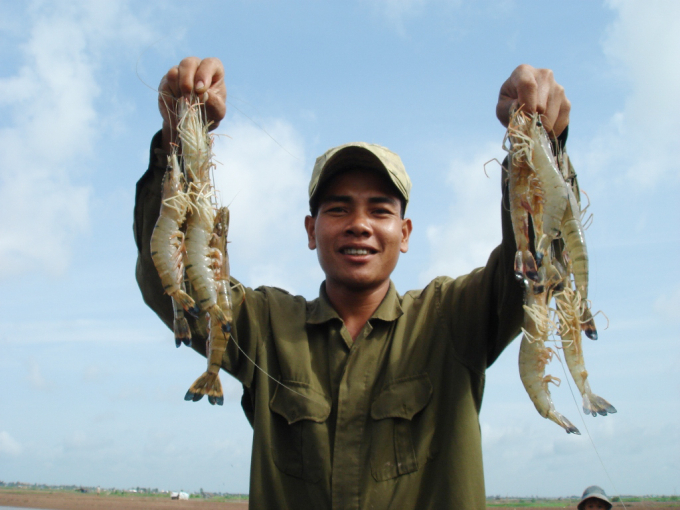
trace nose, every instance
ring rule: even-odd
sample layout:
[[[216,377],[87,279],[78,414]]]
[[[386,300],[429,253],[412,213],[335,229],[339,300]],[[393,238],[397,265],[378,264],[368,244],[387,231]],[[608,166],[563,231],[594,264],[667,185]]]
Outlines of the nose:
[[[345,230],[345,233],[356,237],[370,237],[372,233],[372,228],[368,216],[365,211],[356,211],[349,217],[349,221]]]

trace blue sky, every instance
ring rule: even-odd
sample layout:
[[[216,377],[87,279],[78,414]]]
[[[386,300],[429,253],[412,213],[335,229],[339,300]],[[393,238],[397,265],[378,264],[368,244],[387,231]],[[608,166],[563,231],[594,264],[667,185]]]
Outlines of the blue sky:
[[[136,253],[131,230],[135,183],[147,166],[149,139],[161,125],[153,89],[167,69],[186,55],[216,56],[224,60],[230,107],[216,141],[217,183],[224,203],[231,203],[231,271],[248,286],[276,285],[313,299],[323,276],[305,241],[306,188],[314,158],[331,146],[357,140],[382,144],[400,154],[414,183],[408,214],[415,224],[410,251],[401,260],[393,278],[400,291],[421,287],[437,274],[460,275],[482,264],[500,238],[498,168],[489,166],[490,179],[484,175],[484,161],[505,156],[500,146],[504,132],[494,115],[498,88],[518,63],[551,68],[572,102],[569,148],[582,187],[591,199],[594,222],[586,233],[591,259],[591,300],[609,319],[599,318],[600,340],[584,344],[592,389],[612,402],[620,412],[605,418],[584,417],[590,436],[571,437],[536,413],[520,383],[517,367],[518,342],[514,342],[489,371],[481,417],[487,494],[557,496],[579,494],[587,484],[600,484],[610,493],[678,494],[680,474],[680,360],[679,177],[676,149],[680,135],[680,5],[673,1],[544,2],[441,0],[361,0],[341,2],[207,1],[192,9],[184,2],[16,2],[1,1],[0,32],[0,215],[0,388],[0,480],[235,492],[248,491],[251,431],[240,409],[240,388],[223,375],[228,398],[223,408],[181,400],[190,383],[204,370],[204,360],[186,348],[175,349],[172,335],[142,302],[133,277]],[[586,431],[567,383],[552,390],[557,409]],[[548,372],[566,379],[558,362]]]

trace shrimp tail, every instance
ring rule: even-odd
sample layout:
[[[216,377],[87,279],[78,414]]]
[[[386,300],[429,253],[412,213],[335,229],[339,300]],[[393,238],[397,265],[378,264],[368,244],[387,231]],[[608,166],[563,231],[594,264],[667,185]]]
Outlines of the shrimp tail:
[[[594,417],[598,415],[605,416],[608,414],[613,414],[617,412],[616,408],[603,398],[592,393],[589,395],[583,395],[583,409],[585,414],[590,414]]]
[[[197,318],[200,311],[194,300],[185,292],[181,290],[176,290],[171,296],[181,305],[184,310],[195,318]]]
[[[536,262],[533,256],[529,250],[522,251],[518,250],[515,256],[514,269],[516,278],[520,280],[525,277],[533,281],[538,282],[539,280]]]
[[[551,237],[545,234],[543,234],[540,239],[536,248],[536,260],[539,266],[543,265],[543,260],[546,253],[547,255],[549,247],[552,241]]]
[[[178,347],[183,343],[189,347],[191,344],[191,331],[183,309],[174,297],[172,298],[172,302],[174,313],[173,329],[174,331],[176,347]]]
[[[173,326],[174,330],[176,347],[178,347],[183,343],[187,346],[191,346],[191,333],[189,325],[187,320],[185,317],[175,318]]]
[[[221,328],[224,333],[231,333],[231,323],[227,317],[222,309],[217,305],[213,305],[209,310],[210,315],[216,319],[221,325]]]
[[[213,405],[223,405],[224,401],[222,386],[218,374],[206,371],[191,385],[184,398],[185,401],[193,401],[195,402],[201,400],[204,395],[208,395],[209,402]]]
[[[547,418],[564,428],[567,433],[572,433],[580,436],[580,431],[565,417],[555,410],[552,410],[548,413]]]
[[[581,328],[587,337],[592,340],[598,340],[598,335],[593,316],[588,308],[585,308],[581,318]]]

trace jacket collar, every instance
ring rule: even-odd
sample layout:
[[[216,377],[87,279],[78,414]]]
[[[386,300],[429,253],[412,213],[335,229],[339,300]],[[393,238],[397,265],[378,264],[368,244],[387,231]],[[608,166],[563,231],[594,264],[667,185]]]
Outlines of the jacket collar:
[[[306,322],[310,324],[320,324],[335,319],[341,320],[337,312],[332,306],[326,293],[324,280],[320,287],[319,298],[309,303],[307,310],[307,315]],[[400,304],[401,300],[391,279],[389,288],[385,297],[369,320],[376,319],[387,321],[394,321],[404,314]]]

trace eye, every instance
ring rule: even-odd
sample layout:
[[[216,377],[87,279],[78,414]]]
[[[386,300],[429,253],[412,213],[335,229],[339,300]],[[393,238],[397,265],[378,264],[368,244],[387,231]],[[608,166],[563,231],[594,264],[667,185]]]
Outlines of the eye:
[[[395,213],[394,212],[391,208],[387,207],[378,207],[373,210],[373,213],[379,216],[387,216],[392,215]]]
[[[330,205],[324,209],[324,212],[328,214],[341,214],[345,212],[347,208],[341,205]]]

